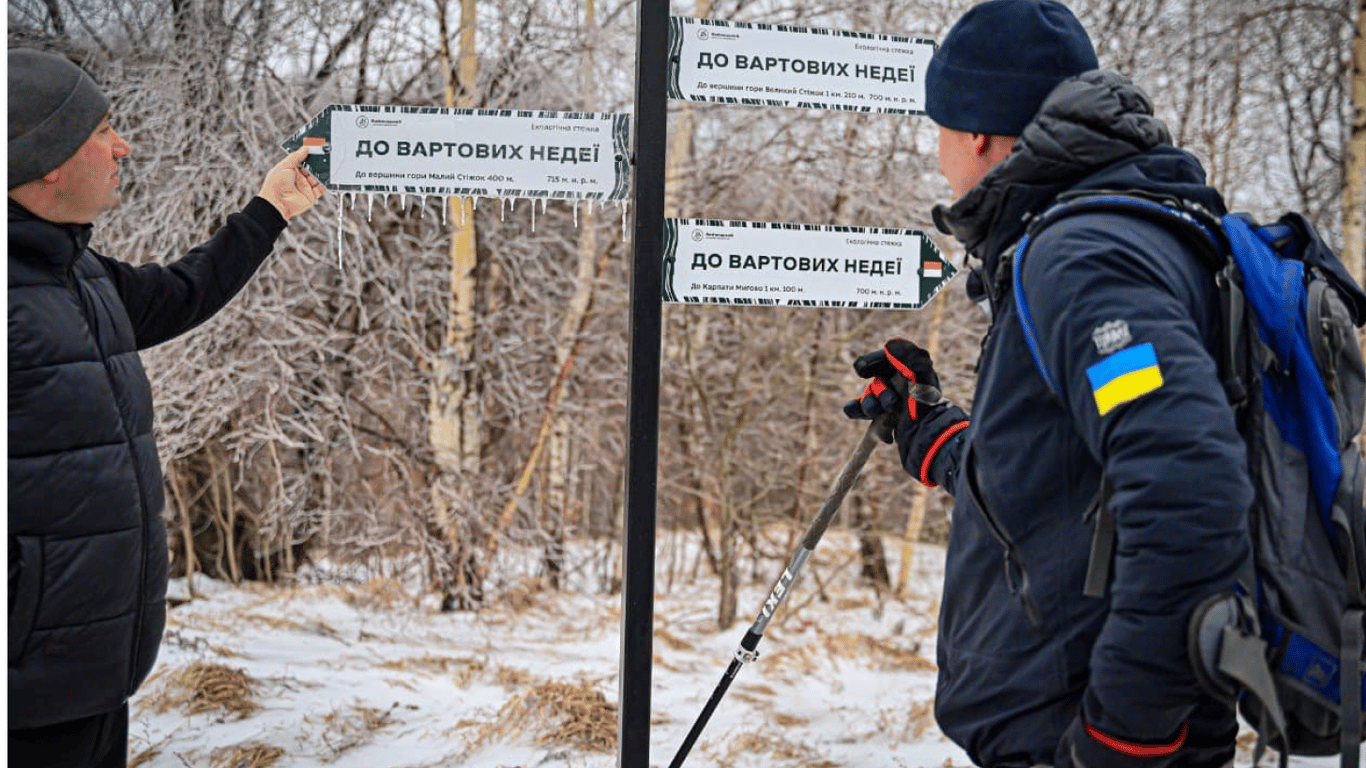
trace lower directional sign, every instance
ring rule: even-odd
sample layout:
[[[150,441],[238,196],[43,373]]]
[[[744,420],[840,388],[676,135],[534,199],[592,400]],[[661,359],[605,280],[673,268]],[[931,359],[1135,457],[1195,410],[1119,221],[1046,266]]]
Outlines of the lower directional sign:
[[[460,196],[567,198],[624,200],[629,186],[629,114],[499,110],[482,110],[382,105],[329,105],[284,143],[286,150],[308,145],[310,152],[305,162],[316,177],[333,191],[382,192]]]
[[[666,219],[662,293],[665,301],[780,306],[921,309],[957,272],[928,238],[917,230],[715,220]]]

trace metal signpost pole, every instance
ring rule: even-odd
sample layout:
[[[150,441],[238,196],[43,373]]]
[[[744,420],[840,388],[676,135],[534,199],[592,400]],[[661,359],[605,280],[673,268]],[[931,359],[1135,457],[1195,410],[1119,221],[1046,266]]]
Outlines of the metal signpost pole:
[[[622,658],[619,697],[619,741],[618,766],[622,768],[649,768],[649,757],[658,448],[658,425],[662,295],[662,267],[667,109],[666,86],[669,0],[640,0],[634,126],[633,261],[630,294],[630,352],[623,558]]]

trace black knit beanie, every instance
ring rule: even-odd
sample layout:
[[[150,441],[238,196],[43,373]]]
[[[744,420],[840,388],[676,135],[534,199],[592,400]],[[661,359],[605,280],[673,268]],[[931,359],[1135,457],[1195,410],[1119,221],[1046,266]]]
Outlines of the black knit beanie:
[[[64,163],[87,141],[109,111],[110,101],[83,70],[63,56],[22,48],[13,48],[8,53],[8,190],[41,177]]]
[[[1053,0],[990,0],[968,10],[952,28],[931,59],[926,72],[926,112],[936,124],[969,133],[1020,136],[1046,97],[1061,81],[1099,66],[1091,41],[1078,20],[1065,6]]]

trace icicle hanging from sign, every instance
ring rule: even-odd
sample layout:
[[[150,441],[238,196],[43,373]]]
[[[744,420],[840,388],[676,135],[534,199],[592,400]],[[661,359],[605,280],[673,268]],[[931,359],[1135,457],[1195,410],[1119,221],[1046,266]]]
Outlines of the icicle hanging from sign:
[[[342,198],[337,201],[337,265],[340,271],[343,267],[342,253],[343,241],[343,225],[344,203],[345,193],[343,193]]]

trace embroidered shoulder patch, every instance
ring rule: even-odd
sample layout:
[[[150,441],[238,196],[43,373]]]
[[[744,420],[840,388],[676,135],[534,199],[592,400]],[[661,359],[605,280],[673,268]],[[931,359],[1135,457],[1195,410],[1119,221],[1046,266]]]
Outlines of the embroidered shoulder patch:
[[[1131,342],[1132,338],[1126,321],[1121,319],[1107,322],[1095,328],[1092,335],[1094,343],[1100,355],[1108,355],[1124,347]]]
[[[1163,385],[1163,379],[1154,348],[1150,342],[1141,345],[1120,350],[1088,368],[1087,373],[1100,415],[1105,415],[1119,405],[1129,402],[1158,389]]]

